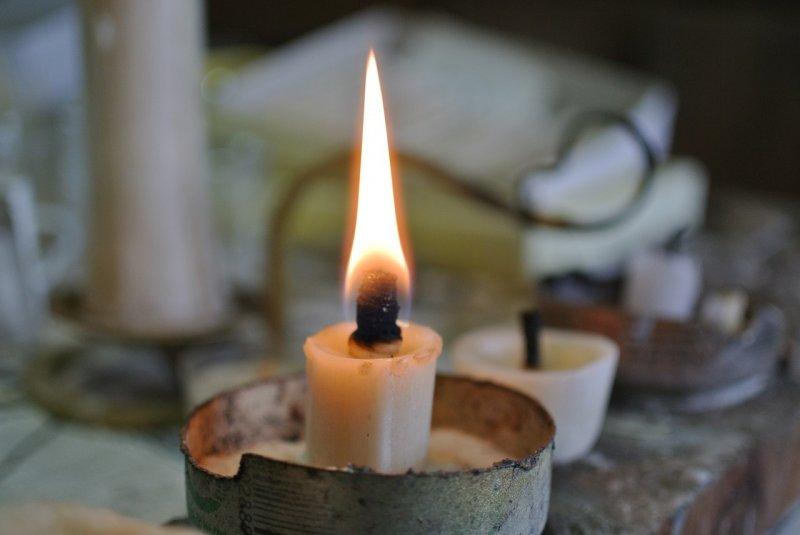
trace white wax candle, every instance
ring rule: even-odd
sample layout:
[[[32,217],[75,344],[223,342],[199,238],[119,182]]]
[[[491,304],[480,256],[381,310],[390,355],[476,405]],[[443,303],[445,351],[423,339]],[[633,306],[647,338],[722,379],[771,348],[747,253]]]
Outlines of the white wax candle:
[[[363,359],[351,357],[348,352],[348,339],[355,328],[355,323],[340,323],[328,327],[308,338],[304,346],[308,386],[306,424],[307,454],[311,463],[318,466],[344,467],[350,464],[368,467],[380,472],[399,473],[423,465],[428,447],[437,357],[441,354],[442,342],[440,336],[428,327],[412,324],[403,327],[403,340],[399,355],[392,358]]]
[[[202,38],[202,6],[200,0],[83,0],[84,31],[91,158],[92,193],[87,292],[93,320],[137,336],[156,337],[196,334],[219,325],[224,312],[224,295],[220,274],[215,263],[208,192],[208,168],[205,149],[205,127],[200,91],[203,55]]]
[[[657,251],[642,251],[634,256],[629,264],[625,284],[623,299],[625,308],[635,314],[678,321],[685,321],[690,319],[701,291],[702,281],[701,267],[698,261],[688,254]]]
[[[748,304],[748,296],[743,290],[730,290],[712,293],[704,298],[702,302],[700,316],[704,324],[711,326],[727,334],[734,334],[741,328],[744,323]]]
[[[600,433],[604,421],[618,360],[619,350],[615,343],[605,337],[584,332],[545,328],[541,334],[541,366],[537,368],[525,368],[524,342],[522,334],[517,327],[488,327],[467,333],[455,341],[452,353],[455,370],[460,373],[510,387],[537,399],[548,409],[556,424],[556,430],[554,459],[556,463],[567,463],[582,457],[592,449]]]

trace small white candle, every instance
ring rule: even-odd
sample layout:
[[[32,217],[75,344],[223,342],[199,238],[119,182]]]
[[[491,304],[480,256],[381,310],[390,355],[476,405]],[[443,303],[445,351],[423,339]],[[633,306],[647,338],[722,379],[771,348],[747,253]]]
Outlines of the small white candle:
[[[629,264],[626,277],[623,299],[625,308],[632,313],[644,316],[681,321],[686,321],[691,318],[701,290],[702,282],[701,266],[690,254],[659,251],[642,251],[634,256]]]
[[[403,341],[398,355],[391,358],[353,359],[348,350],[348,338],[357,326],[348,322],[329,326],[308,339],[304,346],[308,384],[307,420],[306,437],[310,463],[321,466],[346,466],[350,464],[369,467],[380,472],[399,473],[413,467],[420,468],[425,460],[428,446],[437,358],[441,352],[442,342],[438,334],[424,326],[410,324],[403,329]]]
[[[409,293],[409,272],[398,226],[383,104],[375,56],[370,52],[366,73],[361,153],[356,216],[345,281],[345,301],[352,306],[353,290],[358,290],[357,323],[340,323],[328,327],[307,339],[304,347],[308,382],[306,425],[307,456],[314,465],[344,467],[350,465],[364,466],[381,472],[396,473],[423,466],[428,448],[437,357],[441,354],[442,343],[439,335],[429,328],[413,324],[400,326],[396,321],[400,305],[396,295]]]
[[[726,334],[734,334],[744,325],[748,304],[748,296],[744,291],[736,289],[711,293],[702,300],[700,317],[703,323],[717,329]]]
[[[619,350],[615,343],[606,337],[584,332],[546,328],[541,333],[541,360],[539,368],[526,368],[523,335],[517,327],[500,327],[482,328],[463,335],[453,344],[453,359],[455,370],[460,373],[513,388],[540,401],[552,415],[556,425],[554,462],[561,464],[571,462],[587,454],[597,441],[604,421],[618,361]]]

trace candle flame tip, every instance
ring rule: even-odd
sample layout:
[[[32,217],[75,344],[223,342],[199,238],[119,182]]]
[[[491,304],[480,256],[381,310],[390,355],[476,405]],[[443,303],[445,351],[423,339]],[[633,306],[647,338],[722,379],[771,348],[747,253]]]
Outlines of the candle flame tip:
[[[398,289],[401,295],[407,296],[410,291],[410,276],[398,226],[398,215],[394,197],[394,190],[385,113],[378,68],[374,48],[370,48],[365,72],[361,149],[358,178],[354,230],[346,267],[345,286],[345,299],[347,308],[352,305],[355,292],[365,272],[378,269],[392,273],[398,280]]]

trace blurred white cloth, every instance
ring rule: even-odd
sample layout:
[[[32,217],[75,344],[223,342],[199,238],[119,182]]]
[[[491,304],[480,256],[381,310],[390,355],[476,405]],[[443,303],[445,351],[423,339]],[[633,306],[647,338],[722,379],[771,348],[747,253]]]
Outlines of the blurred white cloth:
[[[364,63],[370,46],[378,52],[392,144],[394,148],[427,158],[462,179],[476,182],[510,200],[514,197],[513,185],[525,168],[554,156],[566,125],[580,112],[594,109],[627,117],[647,141],[658,162],[668,160],[678,99],[669,84],[592,59],[504,38],[440,15],[401,13],[389,10],[367,10],[312,33],[249,64],[219,92],[222,114],[265,132],[275,152],[277,165],[292,171],[303,168],[338,150],[350,150],[356,143],[361,107]],[[704,172],[692,161],[681,160],[663,165],[645,203],[632,219],[604,232],[582,233],[530,228],[524,241],[525,273],[543,275],[616,266],[636,248],[656,243],[682,228],[698,225],[704,214],[706,182]],[[617,127],[607,127],[580,141],[565,163],[525,183],[520,200],[537,211],[578,221],[592,221],[613,215],[626,204],[636,189],[645,164],[636,141]]]
[[[386,10],[369,10],[312,33],[249,64],[220,92],[222,111],[243,121],[257,123],[281,142],[302,140],[302,153],[291,158],[309,158],[354,146],[361,107],[364,64],[370,46],[377,50],[393,144],[396,148],[430,159],[462,178],[483,180],[503,192],[512,177],[525,166],[553,152],[565,122],[580,109],[605,109],[631,115],[661,153],[669,150],[676,102],[670,86],[588,59],[508,39],[445,17],[426,13],[412,15]],[[614,166],[621,160],[604,141],[596,149]]]
[[[623,261],[647,244],[662,244],[681,230],[700,226],[704,218],[708,181],[705,171],[699,163],[687,158],[674,158],[656,169],[653,184],[644,198],[628,219],[614,226],[591,232],[548,228],[531,228],[526,232],[524,240],[524,269],[528,275],[538,278],[571,272],[596,273],[607,273],[621,268]],[[575,191],[565,202],[565,207],[571,203],[575,210],[595,204],[599,193],[592,188],[586,188],[583,192]]]
[[[547,170],[538,170],[524,181],[520,193],[523,203],[536,212],[556,215],[565,208],[564,200],[572,196],[574,192],[589,188],[602,189],[592,205],[583,206],[575,213],[563,214],[574,220],[589,221],[612,216],[626,202],[603,194],[614,188],[624,189],[626,198],[633,194],[647,166],[646,156],[639,142],[632,134],[616,124],[600,127],[597,132],[581,136],[558,166]],[[664,88],[656,86],[646,90],[641,98],[625,116],[647,144],[656,162],[662,162],[668,157],[671,145],[673,125],[677,104],[673,94]]]

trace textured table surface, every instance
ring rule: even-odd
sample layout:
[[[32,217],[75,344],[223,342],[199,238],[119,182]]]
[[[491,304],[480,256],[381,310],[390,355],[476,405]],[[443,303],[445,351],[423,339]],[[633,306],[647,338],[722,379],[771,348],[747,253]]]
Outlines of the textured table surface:
[[[634,533],[707,532],[710,528],[747,527],[743,532],[760,532],[774,525],[800,495],[800,386],[781,378],[765,394],[739,407],[700,415],[680,416],[613,406],[596,449],[583,461],[555,469],[549,528],[551,533]],[[125,514],[159,523],[184,513],[183,468],[173,428],[157,433],[140,434],[103,430],[56,421],[21,398],[7,397],[0,411],[0,503],[36,500],[72,501],[116,510]]]
[[[739,407],[699,415],[681,416],[615,407],[610,411],[599,444],[584,461],[555,470],[549,529],[553,533],[698,533],[719,532],[760,533],[775,526],[800,496],[800,387],[787,380],[776,380],[772,388],[757,398]]]

